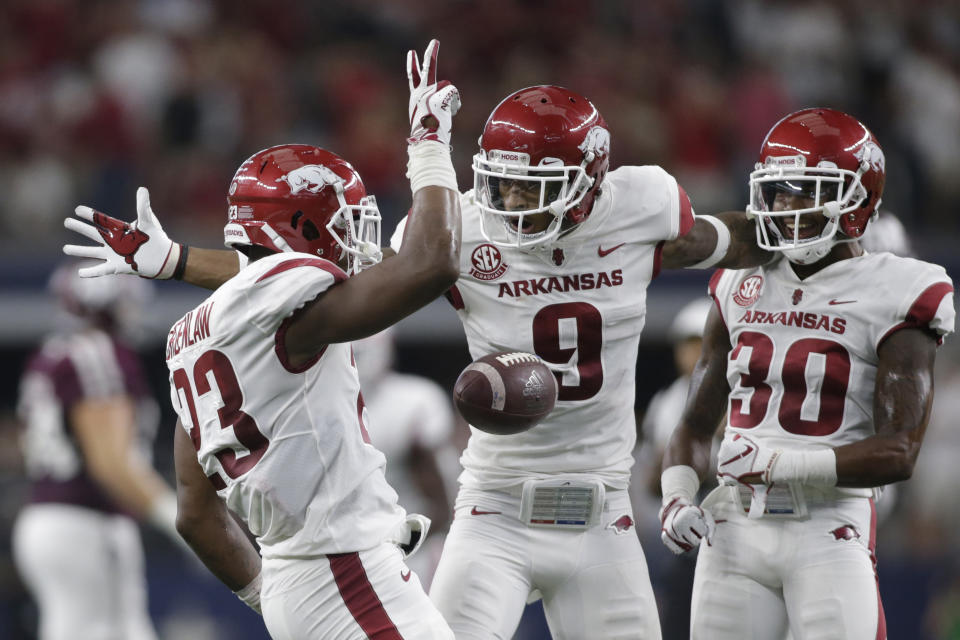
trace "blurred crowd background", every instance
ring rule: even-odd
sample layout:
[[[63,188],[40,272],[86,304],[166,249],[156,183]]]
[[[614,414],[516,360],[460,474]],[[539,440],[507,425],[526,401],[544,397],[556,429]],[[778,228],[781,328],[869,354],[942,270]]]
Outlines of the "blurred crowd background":
[[[954,0],[762,0],[480,0],[244,0],[5,0],[0,6],[0,407],[0,640],[32,638],[36,613],[9,560],[9,525],[24,497],[14,409],[19,372],[29,352],[55,322],[46,282],[70,236],[61,223],[81,203],[132,220],[137,185],[149,187],[154,209],[172,238],[203,246],[221,247],[227,185],[242,159],[267,146],[293,142],[324,146],[351,160],[380,204],[387,236],[409,205],[409,186],[404,177],[407,119],[406,50],[440,39],[439,74],[459,86],[464,105],[454,124],[454,160],[462,190],[472,185],[470,162],[486,117],[503,96],[528,84],[560,84],[587,95],[604,115],[612,132],[612,164],[659,164],[677,177],[701,214],[744,207],[748,177],[765,132],[784,114],[803,107],[826,106],[848,111],[871,127],[887,154],[885,208],[902,220],[917,256],[945,265],[956,283],[960,278],[960,5]],[[889,499],[879,538],[880,579],[890,638],[960,638],[960,424],[960,358],[953,338],[941,349],[936,407],[916,475]],[[261,626],[227,590],[157,536],[145,531],[152,611],[164,639],[266,638]],[[397,328],[397,367],[433,379],[447,390],[469,357],[454,313],[437,302]],[[638,364],[637,411],[641,417],[651,396],[673,380],[668,325],[683,303],[704,293],[708,273],[665,274],[650,287],[650,314]],[[170,478],[172,421],[160,344],[170,323],[203,295],[180,283],[157,283],[153,299],[143,307],[140,343],[165,419],[156,447],[156,466]],[[542,632],[533,613],[517,637],[538,638]]]

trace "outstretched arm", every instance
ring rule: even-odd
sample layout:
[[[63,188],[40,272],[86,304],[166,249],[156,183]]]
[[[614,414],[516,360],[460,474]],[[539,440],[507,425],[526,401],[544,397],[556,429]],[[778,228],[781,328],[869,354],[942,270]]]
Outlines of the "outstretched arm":
[[[181,279],[185,282],[206,289],[214,290],[231,278],[239,271],[238,252],[231,250],[206,249],[190,247],[188,253],[183,274]]]
[[[687,234],[664,244],[662,255],[663,268],[744,268],[758,266],[770,261],[772,254],[760,248],[756,242],[755,223],[743,212],[730,211],[717,214],[713,216],[696,216],[694,226]],[[727,229],[718,227],[718,223]]]
[[[63,226],[98,244],[92,245],[65,245],[62,250],[68,255],[99,260],[97,264],[79,269],[81,277],[94,277],[111,274],[130,274],[152,279],[181,279],[202,288],[215,289],[238,272],[238,257],[235,251],[193,248],[173,241],[168,237],[152,209],[148,190],[144,186],[137,189],[137,219],[132,222],[126,222],[82,205],[75,208],[76,218],[66,218]]]

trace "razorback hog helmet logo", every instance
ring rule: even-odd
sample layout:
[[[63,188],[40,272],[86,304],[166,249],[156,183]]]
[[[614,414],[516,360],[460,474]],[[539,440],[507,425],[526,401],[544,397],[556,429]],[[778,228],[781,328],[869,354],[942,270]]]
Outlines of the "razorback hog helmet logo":
[[[327,185],[333,185],[342,184],[343,180],[327,167],[320,165],[305,165],[291,171],[277,180],[286,182],[290,189],[291,194],[296,194],[302,191],[317,193]]]
[[[629,531],[634,524],[632,518],[627,514],[622,515],[614,521],[607,525],[607,528],[613,530],[616,535],[621,535]]]
[[[862,163],[866,162],[873,171],[885,171],[885,156],[881,148],[875,142],[867,141],[860,149],[855,152],[854,157]]]
[[[586,135],[583,141],[577,148],[584,153],[593,152],[595,156],[602,156],[608,154],[610,149],[610,136],[609,132],[605,127],[597,126],[593,126]]]

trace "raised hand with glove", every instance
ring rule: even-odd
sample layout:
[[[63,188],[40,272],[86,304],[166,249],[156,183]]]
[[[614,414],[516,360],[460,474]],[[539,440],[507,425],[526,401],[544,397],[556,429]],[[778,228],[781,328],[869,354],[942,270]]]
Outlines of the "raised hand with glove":
[[[663,501],[659,516],[661,524],[661,540],[673,553],[678,555],[696,548],[704,539],[710,544],[716,525],[714,518],[710,512],[694,504],[695,496],[701,482],[693,468],[685,465],[674,465],[665,469],[661,477],[661,484],[663,492]]]
[[[446,80],[438,82],[436,68],[439,45],[438,40],[433,39],[428,45],[421,65],[416,52],[412,50],[407,53],[407,71],[410,93],[408,112],[411,126],[411,134],[407,142],[414,144],[424,141],[434,141],[449,145],[451,138],[452,117],[457,113],[460,107],[460,97],[457,88]]]
[[[182,278],[188,251],[185,245],[171,241],[164,231],[151,208],[148,190],[144,186],[137,189],[137,220],[131,223],[117,219],[86,206],[78,206],[75,210],[76,218],[65,218],[64,226],[99,244],[95,246],[67,244],[62,249],[68,255],[99,260],[99,264],[79,269],[80,277],[94,277],[113,274],[131,274],[152,279]]]
[[[413,193],[426,186],[438,186],[458,191],[456,176],[450,156],[452,119],[461,106],[458,89],[447,81],[437,82],[437,61],[439,42],[434,38],[427,47],[421,64],[416,52],[411,50],[407,55],[407,72],[410,94],[408,111],[411,127],[408,143],[408,158],[407,174]]]

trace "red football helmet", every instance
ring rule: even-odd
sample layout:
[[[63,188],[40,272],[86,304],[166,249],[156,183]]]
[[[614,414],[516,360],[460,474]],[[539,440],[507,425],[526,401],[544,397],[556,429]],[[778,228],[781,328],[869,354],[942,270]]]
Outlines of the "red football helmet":
[[[798,111],[783,118],[770,130],[762,146],[758,163],[750,176],[750,202],[746,211],[758,218],[757,231],[758,244],[768,250],[781,251],[792,261],[808,265],[823,258],[838,241],[852,241],[862,236],[869,221],[875,216],[880,204],[885,178],[885,157],[874,135],[858,120],[842,112],[823,107]],[[802,237],[803,222],[800,217],[808,214],[821,214],[829,220],[820,233],[811,237]],[[781,203],[788,201],[784,196],[802,196],[810,205],[803,208],[788,208]],[[776,220],[787,218],[784,226],[778,226]]]
[[[562,87],[543,85],[525,88],[510,95],[496,107],[487,120],[480,142],[480,152],[474,156],[475,199],[482,211],[482,230],[488,240],[497,244],[520,247],[544,246],[584,221],[590,215],[596,195],[609,167],[610,136],[604,119],[594,105],[581,95]],[[539,202],[536,207],[523,210],[506,210],[501,193],[501,184],[517,185]],[[524,216],[550,212],[554,217],[545,230],[535,233],[524,233]]]
[[[224,229],[225,246],[232,248],[253,245],[279,252],[304,252],[338,263],[347,254],[347,272],[352,274],[380,261],[380,216],[374,197],[367,194],[359,175],[349,163],[331,152],[313,146],[292,144],[272,147],[254,154],[239,167],[229,187],[229,220]]]

